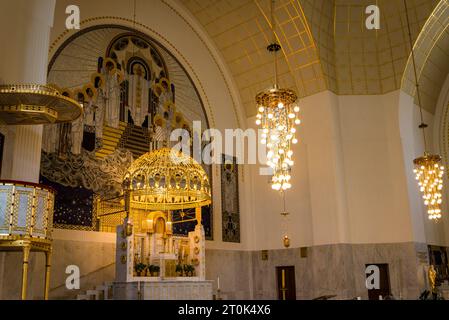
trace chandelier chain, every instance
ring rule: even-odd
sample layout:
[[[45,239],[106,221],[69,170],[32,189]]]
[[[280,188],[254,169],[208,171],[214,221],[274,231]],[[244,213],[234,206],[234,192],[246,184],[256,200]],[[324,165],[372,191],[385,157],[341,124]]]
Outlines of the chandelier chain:
[[[273,43],[268,46],[267,50],[273,52],[274,56],[274,87],[277,88],[278,86],[278,73],[277,58],[277,54],[280,49],[280,45],[277,43],[276,34],[276,23],[274,15],[274,10],[275,0],[271,0],[270,10],[271,20],[272,42]]]
[[[418,101],[420,114],[420,118],[421,122],[419,126],[420,129],[422,129],[424,148],[425,153],[427,153],[427,144],[425,132],[425,128],[428,126],[424,122],[422,107],[421,98],[420,94],[419,87],[417,72],[416,66],[414,49],[411,32],[411,31],[408,8],[406,0],[403,0],[405,8],[408,33],[409,42],[411,50],[412,63],[413,67],[415,83],[416,90]]]

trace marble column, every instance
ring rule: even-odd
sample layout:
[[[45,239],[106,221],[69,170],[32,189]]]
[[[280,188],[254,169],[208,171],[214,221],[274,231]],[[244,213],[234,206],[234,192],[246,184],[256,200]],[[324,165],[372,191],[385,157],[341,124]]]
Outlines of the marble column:
[[[0,51],[0,84],[46,84],[47,75],[48,52],[50,37],[50,29],[53,23],[55,0],[6,0],[0,2],[0,39],[4,40],[5,49]],[[38,182],[39,176],[40,160],[43,126],[38,124],[31,126],[11,126],[3,127],[1,131],[5,133],[5,143],[3,159],[2,179],[24,180],[31,182]]]

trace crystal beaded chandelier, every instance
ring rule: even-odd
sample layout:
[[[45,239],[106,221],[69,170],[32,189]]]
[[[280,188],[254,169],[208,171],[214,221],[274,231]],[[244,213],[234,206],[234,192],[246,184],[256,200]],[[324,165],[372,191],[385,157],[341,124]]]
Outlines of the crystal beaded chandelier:
[[[423,195],[424,204],[427,208],[428,218],[432,220],[438,220],[441,216],[442,193],[443,185],[444,168],[441,164],[441,155],[433,155],[427,152],[427,145],[425,133],[427,126],[424,122],[416,68],[415,58],[412,41],[410,26],[406,0],[404,0],[404,4],[406,13],[408,31],[414,74],[416,90],[419,106],[421,123],[418,127],[422,130],[424,146],[424,155],[413,160],[414,166],[415,179],[418,181],[418,185]]]
[[[440,165],[441,161],[441,157],[438,155],[431,155],[425,152],[424,156],[414,159],[416,179],[420,188],[420,190],[423,194],[424,204],[426,205],[429,219],[437,219],[441,218],[441,210],[440,206],[442,202],[442,196],[441,192],[443,187],[443,181],[444,167]]]
[[[297,97],[293,90],[279,88],[277,81],[277,53],[282,47],[277,43],[275,35],[275,20],[273,16],[273,0],[271,3],[271,22],[273,38],[273,43],[267,46],[267,50],[274,54],[274,87],[261,92],[256,95],[256,100],[258,112],[256,122],[256,124],[262,128],[261,143],[266,145],[267,149],[267,163],[273,170],[273,174],[271,183],[274,190],[288,190],[291,186],[290,177],[290,173],[293,162],[292,158],[293,152],[291,148],[292,144],[296,144],[299,141],[295,138],[296,126],[300,124],[298,113],[301,109],[295,104]]]

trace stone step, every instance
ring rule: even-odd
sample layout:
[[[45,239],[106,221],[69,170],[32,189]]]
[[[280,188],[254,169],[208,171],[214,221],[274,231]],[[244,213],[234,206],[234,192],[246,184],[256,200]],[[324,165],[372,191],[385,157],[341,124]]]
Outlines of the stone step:
[[[127,140],[126,145],[131,144],[129,145],[142,146],[148,148],[148,144],[146,140],[140,139],[137,140],[137,139],[130,137]]]
[[[103,139],[116,140],[118,140],[122,137],[122,133],[116,133],[104,131],[103,134]]]
[[[139,148],[127,146],[124,147],[133,153],[142,154],[143,154],[149,151],[149,148],[148,147],[144,148]]]
[[[103,292],[100,290],[87,290],[86,293],[89,297],[90,296],[94,297],[93,300],[103,300],[103,298],[104,292]]]
[[[103,127],[103,132],[105,132],[111,134],[122,134],[122,132],[125,131],[119,128],[115,128],[106,126],[107,127]]]
[[[102,299],[104,300],[108,300],[112,298],[112,283],[109,287],[109,285],[100,285],[95,287],[95,289],[101,291],[102,293]]]
[[[95,153],[95,156],[100,159],[102,159],[107,156],[113,153],[109,151],[99,151]]]
[[[115,150],[115,146],[107,145],[103,145],[101,149],[98,151],[103,150],[111,151],[111,153]]]
[[[103,145],[106,145],[116,147],[118,143],[118,140],[114,140],[114,141],[106,139],[102,139],[104,140],[102,141]]]

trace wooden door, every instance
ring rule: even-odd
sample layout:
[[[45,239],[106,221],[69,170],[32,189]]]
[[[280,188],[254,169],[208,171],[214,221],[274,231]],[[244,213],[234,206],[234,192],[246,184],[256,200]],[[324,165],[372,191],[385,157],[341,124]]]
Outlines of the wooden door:
[[[379,296],[382,296],[382,300],[386,297],[391,295],[390,281],[389,274],[389,265],[387,264],[366,264],[366,267],[373,265],[377,266],[379,269],[379,289],[368,289],[368,296],[369,300],[379,300]],[[369,276],[368,274],[367,277]]]
[[[295,272],[295,266],[280,266],[276,268],[277,285],[278,297],[279,300],[296,300],[296,295]]]
[[[4,138],[5,138],[3,134],[0,133],[0,174],[1,176],[2,162],[3,154],[4,142]]]

